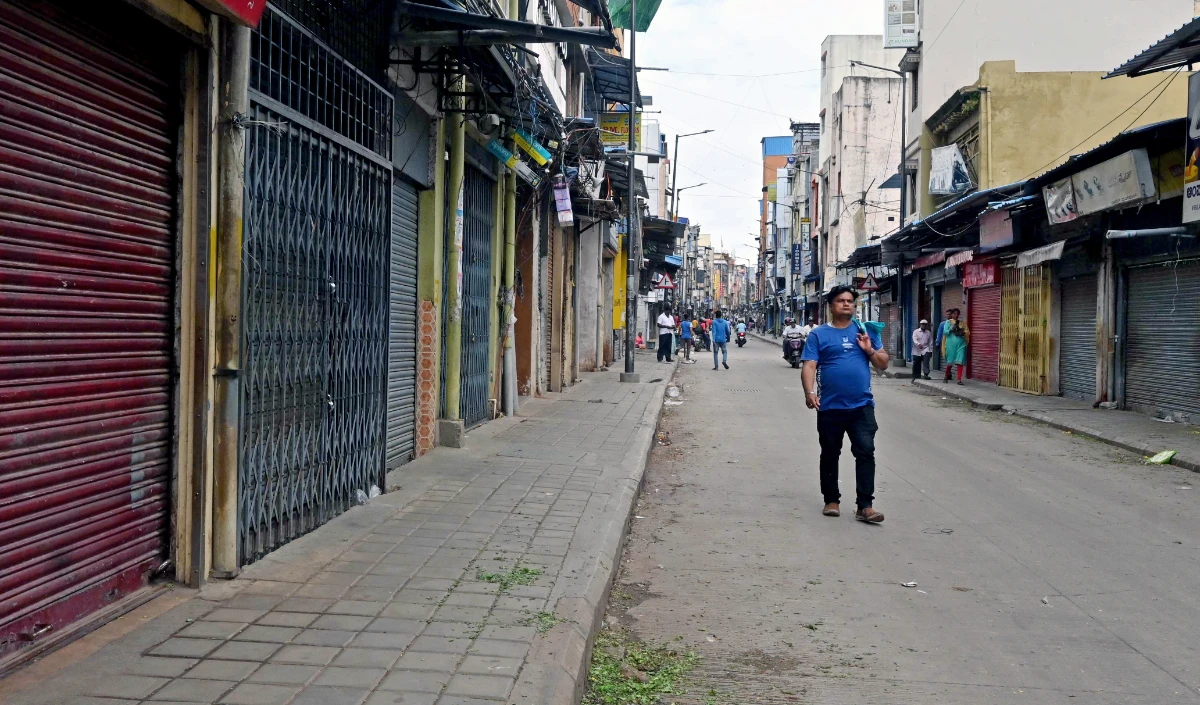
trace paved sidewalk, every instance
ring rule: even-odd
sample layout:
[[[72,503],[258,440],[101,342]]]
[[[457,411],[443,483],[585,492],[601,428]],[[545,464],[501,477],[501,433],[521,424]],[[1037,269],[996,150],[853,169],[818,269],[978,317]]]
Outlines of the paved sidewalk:
[[[651,445],[664,391],[675,367],[638,354],[644,384],[620,384],[618,371],[589,374],[569,391],[525,403],[519,417],[494,421],[467,435],[463,450],[439,449],[389,475],[389,484],[401,488],[370,501],[249,567],[238,580],[212,584],[152,620],[156,600],[121,620],[135,626],[116,638],[97,632],[0,683],[0,701],[21,705],[63,704],[114,705],[175,702],[257,705],[470,705],[574,703],[585,685],[587,648],[600,616]],[[189,590],[172,590],[176,601]]]
[[[935,380],[906,381],[923,391],[966,400],[976,407],[1004,411],[1148,456],[1167,450],[1179,451],[1171,463],[1192,471],[1200,471],[1200,431],[1196,425],[1160,421],[1141,413],[1096,408],[1089,402],[1055,397],[1033,396],[1001,388],[995,385],[966,380],[962,386]]]

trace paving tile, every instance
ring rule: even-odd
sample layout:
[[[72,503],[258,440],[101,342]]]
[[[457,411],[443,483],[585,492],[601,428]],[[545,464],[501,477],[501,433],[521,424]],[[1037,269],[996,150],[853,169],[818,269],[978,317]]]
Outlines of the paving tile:
[[[476,607],[461,605],[444,605],[436,611],[433,617],[433,621],[442,621],[465,622],[473,623],[482,621],[489,616],[489,607]]]
[[[445,691],[449,695],[459,695],[473,697],[502,699],[507,697],[515,682],[515,677],[496,676],[465,674],[458,674],[452,678]]]
[[[306,584],[295,591],[290,599],[305,599],[338,598],[349,589],[347,586]]]
[[[523,658],[493,656],[469,655],[462,662],[457,669],[458,673],[490,675],[497,675],[515,677],[523,664]]]
[[[148,652],[153,655],[168,657],[184,657],[199,658],[207,655],[223,643],[222,641],[213,639],[193,639],[174,637],[154,647]]]
[[[345,646],[359,632],[347,630],[306,629],[292,639],[292,644],[318,646]]]
[[[373,620],[362,630],[372,632],[413,633],[419,633],[425,625],[425,621],[419,620],[382,617]]]
[[[98,678],[90,690],[91,695],[101,697],[138,699],[147,697],[154,692],[171,681],[166,678],[128,675],[115,678]]]
[[[293,664],[268,663],[263,665],[246,680],[253,683],[264,683],[284,685],[303,685],[313,678],[320,669],[316,666]]]
[[[181,677],[189,679],[227,680],[232,681],[240,681],[244,679],[258,667],[256,663],[245,661],[227,661],[208,659],[200,662]]]
[[[434,705],[438,697],[438,693],[426,693],[386,691],[381,691],[372,694],[363,705]]]
[[[504,701],[493,699],[487,699],[445,694],[437,700],[436,705],[497,705]]]
[[[310,687],[302,691],[290,705],[359,705],[369,695],[369,690],[364,688],[346,687]]]
[[[523,610],[508,610],[496,609],[491,611],[488,617],[488,624],[500,626],[514,626],[527,625],[533,614],[531,611]]]
[[[237,687],[223,699],[219,702],[224,704],[235,705],[285,705],[300,689],[294,686],[287,686],[264,684],[243,683]]]
[[[392,668],[399,670],[413,670],[447,672],[453,672],[461,658],[460,654],[423,652],[409,650],[403,654]]]
[[[411,646],[412,649],[418,651],[457,654],[464,654],[469,647],[472,640],[465,638],[427,636],[422,635],[416,639]]]
[[[313,683],[314,686],[339,686],[371,689],[386,675],[387,670],[383,668],[342,667],[331,666],[322,671]]]
[[[348,615],[323,615],[312,623],[311,628],[318,629],[349,630],[357,631],[361,630],[369,624],[373,620],[369,617]]]
[[[547,602],[545,598],[524,597],[512,595],[501,595],[496,601],[494,607],[499,610],[512,610],[534,612],[538,612],[545,609]]]
[[[325,571],[312,576],[308,581],[313,584],[335,585],[350,586],[357,580],[359,573],[342,573]]]
[[[277,663],[284,663],[326,666],[336,655],[341,650],[336,647],[289,645],[284,647],[270,660]]]
[[[349,599],[355,599],[355,595],[363,595],[361,591],[370,589],[386,591],[386,597],[373,597],[369,599],[381,599],[390,600],[392,596],[417,570],[416,566],[411,567],[392,566],[384,568],[394,569],[394,573],[376,572],[363,576],[356,585],[345,592],[345,596]]]
[[[255,625],[247,628],[239,633],[234,637],[234,641],[246,641],[280,643],[287,643],[302,631],[299,627],[293,627],[265,626]]]
[[[406,586],[395,594],[392,599],[393,602],[401,602],[419,604],[430,604],[435,603],[445,596],[446,591],[438,590],[414,590]]]
[[[413,671],[397,670],[392,670],[378,686],[378,690],[397,690],[411,692],[440,693],[453,676],[448,672]]]
[[[199,621],[189,625],[176,634],[177,636],[187,638],[199,638],[227,640],[249,625],[239,622],[221,622]]]
[[[379,613],[381,617],[421,620],[426,620],[431,616],[437,608],[435,604],[401,603],[392,602]],[[456,595],[452,594],[451,599]]]
[[[203,616],[201,621],[214,622],[238,622],[247,623],[255,621],[265,613],[266,609],[249,609],[219,608]]]
[[[241,594],[224,602],[222,607],[229,608],[260,610],[270,610],[285,598],[280,595],[248,594]]]
[[[401,587],[401,580],[393,580],[394,585],[364,585],[363,581],[368,577],[378,578],[382,576],[365,576],[356,586],[349,589],[343,596],[344,600],[365,601],[378,601],[387,603],[395,592]]]
[[[499,656],[523,659],[528,651],[529,647],[529,642],[495,640],[481,638],[474,641],[468,651],[469,655],[480,655]]]
[[[432,636],[462,638],[471,638],[480,627],[482,623],[446,622],[432,622],[421,632],[422,636]]]
[[[282,602],[274,609],[277,611],[283,611],[313,613],[322,613],[334,604],[335,600],[331,599],[308,597],[292,597]]]
[[[298,588],[298,584],[289,582],[266,580],[255,580],[242,591],[242,595],[259,594],[285,596],[289,595]]]
[[[328,613],[338,615],[347,615],[374,616],[380,613],[387,603],[383,601],[347,600],[339,601],[329,608]]]
[[[314,613],[290,612],[269,612],[258,620],[257,624],[267,626],[294,627],[305,627],[321,615]]]
[[[417,590],[430,590],[447,592],[456,588],[456,583],[454,579],[432,578],[416,578],[407,583],[405,587]]]
[[[138,705],[141,701],[137,699],[114,699],[90,696],[82,696],[69,700],[67,705]],[[436,694],[429,697],[436,699]],[[432,703],[433,699],[428,702]]]
[[[150,701],[160,701],[214,703],[238,684],[236,681],[226,680],[191,679],[180,679],[171,682],[152,696]]]
[[[387,669],[392,667],[403,653],[401,649],[367,648],[346,648],[331,662],[332,666],[377,668]]]
[[[355,637],[350,643],[351,648],[372,648],[405,649],[414,641],[417,635],[413,634],[378,632],[365,632]]]
[[[122,671],[127,674],[132,675],[150,676],[172,678],[179,676],[197,663],[197,659],[185,658],[175,658],[144,656],[135,661]]]
[[[265,661],[280,648],[280,644],[270,643],[248,642],[229,642],[212,653],[211,657],[216,659],[261,662]]]
[[[490,608],[496,603],[497,599],[495,595],[475,593],[467,593],[453,592],[446,600],[444,606],[462,606]]]

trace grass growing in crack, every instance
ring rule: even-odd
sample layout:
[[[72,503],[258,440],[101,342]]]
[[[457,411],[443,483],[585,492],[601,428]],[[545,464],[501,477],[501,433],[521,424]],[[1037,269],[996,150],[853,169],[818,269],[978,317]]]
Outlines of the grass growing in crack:
[[[679,693],[678,687],[680,682],[698,661],[698,656],[691,652],[678,652],[665,645],[655,646],[643,644],[635,640],[629,632],[624,630],[605,629],[598,635],[592,657],[588,678],[588,691],[584,698],[584,705],[655,705],[663,695]]]
[[[547,632],[558,624],[567,621],[559,617],[551,612],[541,611],[523,620],[524,624],[528,626],[533,626],[538,633],[543,633]]]
[[[499,585],[499,591],[504,594],[515,585],[531,585],[537,577],[543,574],[543,570],[524,567],[518,565],[506,572],[500,573],[490,572],[480,569],[477,573],[477,578],[482,581]]]

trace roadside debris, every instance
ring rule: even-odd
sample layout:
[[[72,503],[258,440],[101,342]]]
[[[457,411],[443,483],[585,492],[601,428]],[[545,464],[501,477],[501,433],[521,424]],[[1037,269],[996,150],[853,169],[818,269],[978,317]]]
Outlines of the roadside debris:
[[[900,584],[903,586],[909,588],[913,588],[917,587],[918,583],[916,582],[905,582]]]
[[[1151,457],[1146,460],[1147,464],[1164,465],[1169,464],[1172,459],[1177,455],[1178,451],[1172,450],[1165,450]]]

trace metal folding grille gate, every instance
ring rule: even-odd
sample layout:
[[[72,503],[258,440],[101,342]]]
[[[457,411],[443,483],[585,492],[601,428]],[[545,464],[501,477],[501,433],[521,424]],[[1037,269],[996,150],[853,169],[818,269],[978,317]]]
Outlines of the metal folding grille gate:
[[[1038,265],[1029,267],[1003,269],[1001,320],[1001,340],[999,385],[1034,394],[1045,394],[1047,385],[1047,369],[1049,364],[1047,326],[1050,308],[1050,293],[1049,268]]]
[[[269,7],[251,42],[251,114],[247,133],[242,318],[243,339],[239,489],[240,563],[248,563],[347,510],[357,492],[380,482],[383,475],[389,311],[390,163],[391,98],[387,91],[358,72],[296,24]]]
[[[390,310],[387,430],[387,468],[393,468],[410,460],[413,452],[416,416],[417,314],[418,238],[418,196],[415,188],[401,179],[398,173],[394,176],[392,196],[392,211],[390,291]]]
[[[1062,396],[1090,400],[1095,398],[1097,353],[1096,338],[1097,276],[1085,276],[1061,281],[1059,385]]]

